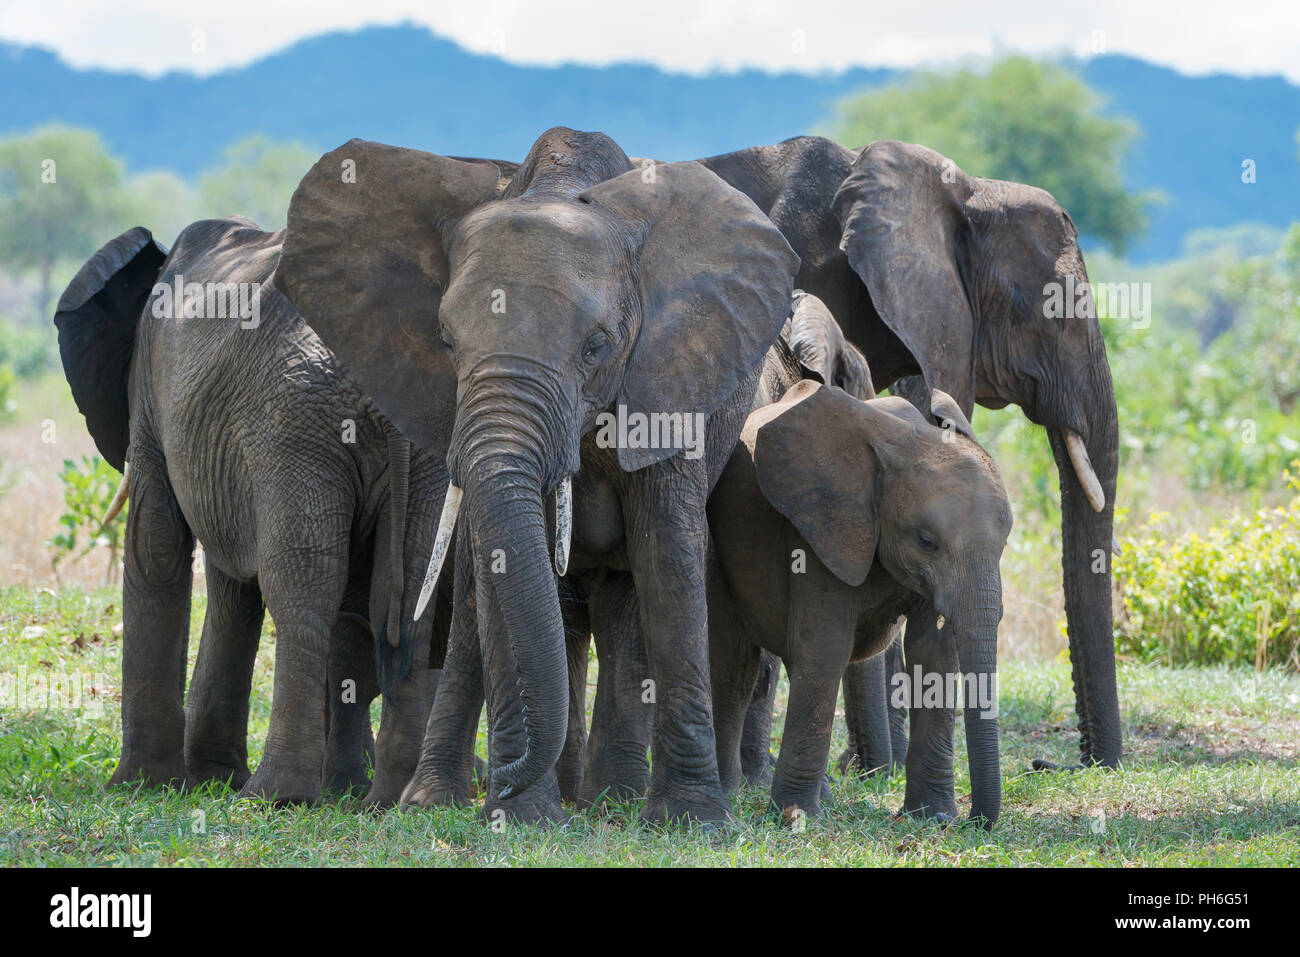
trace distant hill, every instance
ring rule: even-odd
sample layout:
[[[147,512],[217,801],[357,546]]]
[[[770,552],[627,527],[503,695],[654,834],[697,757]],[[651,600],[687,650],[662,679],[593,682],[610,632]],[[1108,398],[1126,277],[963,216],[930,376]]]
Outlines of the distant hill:
[[[866,69],[819,75],[750,71],[702,76],[669,73],[648,65],[527,67],[470,52],[419,27],[401,26],[320,35],[250,65],[203,78],[175,72],[154,80],[133,74],[73,69],[49,51],[0,43],[0,136],[54,121],[97,129],[132,169],[169,168],[192,178],[228,143],[258,132],[325,151],[356,135],[450,154],[519,158],[542,129],[559,124],[608,132],[631,154],[673,159],[700,157],[804,133],[826,118],[840,96],[897,78],[896,70]],[[1300,171],[1294,134],[1300,123],[1300,88],[1276,78],[1190,77],[1128,57],[1105,56],[1081,64],[1083,78],[1109,98],[1108,111],[1132,117],[1144,131],[1128,167],[1130,186],[1163,190],[1170,202],[1155,212],[1147,238],[1132,251],[1137,260],[1175,256],[1185,232],[1251,220],[1283,226],[1300,215]],[[1244,186],[1239,178],[1244,157],[1257,161],[1257,183]]]

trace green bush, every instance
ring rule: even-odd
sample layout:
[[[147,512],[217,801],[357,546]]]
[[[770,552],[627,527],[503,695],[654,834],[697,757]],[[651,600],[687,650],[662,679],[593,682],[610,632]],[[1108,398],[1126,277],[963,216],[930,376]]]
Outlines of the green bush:
[[[75,554],[77,558],[83,557],[96,547],[107,547],[110,551],[108,577],[112,577],[117,567],[117,556],[125,533],[125,519],[129,506],[129,502],[113,521],[101,527],[101,522],[121,481],[121,476],[114,468],[98,456],[82,456],[81,465],[71,460],[64,460],[59,477],[64,487],[65,510],[59,519],[61,530],[45,544],[54,551],[52,562],[56,571],[62,561]]]
[[[1242,664],[1261,669],[1270,665],[1300,672],[1300,462],[1298,458],[1283,475],[1294,496],[1289,504],[1244,515],[1206,531],[1169,539],[1161,531],[1169,516],[1156,513],[1142,538],[1125,541],[1113,566],[1122,606],[1116,621],[1117,652],[1145,661],[1179,665]]]

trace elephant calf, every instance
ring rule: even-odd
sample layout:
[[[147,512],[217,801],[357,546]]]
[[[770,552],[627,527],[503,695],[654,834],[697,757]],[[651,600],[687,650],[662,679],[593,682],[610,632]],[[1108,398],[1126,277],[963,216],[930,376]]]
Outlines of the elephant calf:
[[[940,611],[938,641],[954,641],[965,690],[965,716],[973,794],[971,817],[991,827],[1001,809],[995,676],[997,628],[1002,613],[999,561],[1011,527],[1011,510],[995,463],[975,441],[967,420],[949,396],[936,391],[932,406],[936,418],[953,428],[939,428],[901,397],[861,401],[836,388],[802,380],[777,401],[752,413],[709,502],[708,514],[717,560],[709,581],[710,660],[720,772],[724,789],[735,788],[740,777],[740,740],[763,647],[781,657],[790,676],[790,699],[783,741],[771,788],[774,805],[816,815],[827,762],[838,684],[847,664],[884,650],[897,617],[930,605]],[[912,708],[954,708],[955,685],[931,675],[924,681],[925,695],[910,702]]]

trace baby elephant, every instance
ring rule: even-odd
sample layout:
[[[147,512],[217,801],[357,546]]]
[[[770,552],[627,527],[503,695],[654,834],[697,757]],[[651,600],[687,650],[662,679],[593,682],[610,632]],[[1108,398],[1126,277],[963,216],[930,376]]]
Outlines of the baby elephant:
[[[971,817],[991,827],[1000,810],[996,674],[997,629],[1002,613],[999,563],[1013,520],[995,462],[975,441],[969,423],[950,396],[936,391],[931,405],[937,426],[899,396],[861,401],[836,388],[802,380],[777,401],[753,412],[709,502],[707,514],[717,551],[709,582],[710,654],[719,765],[724,788],[735,788],[740,777],[740,736],[761,653],[755,643],[782,657],[791,680],[786,725],[771,791],[773,804],[788,813],[818,814],[840,678],[847,664],[884,650],[896,619],[928,603],[940,612],[940,640],[955,641],[961,677],[908,675],[908,704],[911,708],[955,707],[958,683],[963,689],[972,791]]]

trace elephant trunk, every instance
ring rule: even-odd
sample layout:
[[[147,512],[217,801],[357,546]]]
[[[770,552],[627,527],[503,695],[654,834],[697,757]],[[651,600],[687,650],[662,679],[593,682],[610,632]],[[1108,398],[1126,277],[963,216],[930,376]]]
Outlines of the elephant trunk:
[[[1113,516],[1118,458],[1118,424],[1113,389],[1103,350],[1094,396],[1089,434],[1084,441],[1065,428],[1048,428],[1049,438],[1059,474],[1061,492],[1063,577],[1071,659],[1081,739],[1080,746],[1083,763],[1115,767],[1121,758],[1122,744],[1115,671],[1110,563],[1113,538]],[[1088,465],[1095,483],[1089,482]]]
[[[556,764],[565,743],[568,721],[568,673],[564,627],[548,539],[543,497],[549,468],[560,471],[554,462],[565,457],[544,452],[553,437],[541,395],[514,396],[499,388],[467,395],[460,408],[449,461],[453,477],[464,484],[464,511],[481,583],[487,587],[513,657],[522,709],[524,747],[522,755],[497,770],[494,781],[501,799],[517,795],[542,778]],[[495,616],[480,606],[480,623],[488,623]]]
[[[982,820],[984,828],[991,829],[1000,814],[1001,798],[999,738],[997,695],[997,629],[1001,614],[1001,590],[994,576],[989,584],[979,584],[954,606],[953,616],[959,630],[956,639],[965,696],[964,717],[972,793],[971,820]]]

